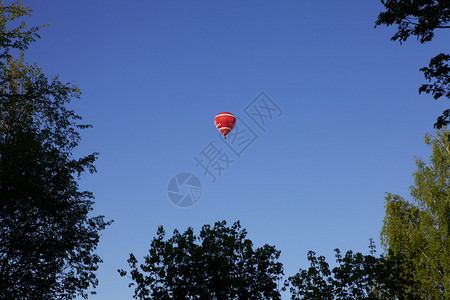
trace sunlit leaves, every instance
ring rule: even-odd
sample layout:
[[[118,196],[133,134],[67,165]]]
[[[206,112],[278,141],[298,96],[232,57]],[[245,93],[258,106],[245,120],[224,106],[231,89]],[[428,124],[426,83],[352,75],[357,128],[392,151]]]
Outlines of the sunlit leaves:
[[[31,16],[32,11],[31,8],[27,7],[20,3],[20,0],[6,5],[4,0],[0,2],[0,59],[8,58],[11,49],[26,50],[30,43],[40,37],[37,33],[40,28],[48,26],[47,25],[31,27],[29,30],[25,21],[20,22],[19,25],[14,26],[10,26],[16,19],[20,19],[26,16]],[[2,64],[1,60],[0,64]]]
[[[408,201],[397,195],[388,194],[386,198],[386,214],[382,234],[382,239],[385,247],[394,253],[403,255],[413,263],[415,279],[420,283],[419,293],[427,299],[450,299],[450,156],[450,142],[448,138],[448,132],[436,132],[436,136],[427,136],[426,141],[432,148],[432,154],[428,163],[418,158],[416,161],[417,169],[414,173],[414,185],[410,187],[412,200]]]

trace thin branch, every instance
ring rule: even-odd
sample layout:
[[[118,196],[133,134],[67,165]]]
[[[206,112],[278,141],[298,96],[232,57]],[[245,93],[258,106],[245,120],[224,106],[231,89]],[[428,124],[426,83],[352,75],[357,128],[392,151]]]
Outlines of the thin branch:
[[[0,93],[0,97],[10,97],[8,98],[16,97],[20,97],[33,98],[29,95],[25,94],[8,94],[2,93],[1,95]]]
[[[441,139],[438,139],[438,141],[441,145],[447,152],[450,156],[450,152],[448,148],[442,143]]]
[[[419,245],[416,245],[416,246],[420,251],[425,258],[431,263],[431,260],[425,253]],[[434,269],[435,269],[442,275],[440,276],[444,276],[444,274],[438,269],[440,268],[434,267]],[[411,234],[410,233],[406,231],[406,233],[411,240],[412,240]]]

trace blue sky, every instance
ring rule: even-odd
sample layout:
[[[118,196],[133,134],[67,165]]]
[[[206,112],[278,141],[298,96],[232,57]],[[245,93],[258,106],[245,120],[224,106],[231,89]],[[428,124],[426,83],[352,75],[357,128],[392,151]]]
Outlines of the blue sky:
[[[422,137],[433,130],[434,119],[447,107],[426,95],[418,96],[418,87],[425,81],[418,69],[426,65],[432,56],[447,51],[450,40],[447,32],[437,32],[433,43],[422,45],[413,39],[402,45],[389,41],[394,29],[382,27],[374,29],[374,23],[382,7],[380,1],[103,1],[29,1],[23,2],[34,8],[34,16],[27,21],[35,25],[49,23],[49,27],[41,31],[42,38],[30,48],[25,57],[29,62],[37,62],[49,76],[59,74],[62,80],[78,85],[84,94],[72,106],[95,128],[84,131],[79,153],[100,152],[96,174],[85,176],[80,183],[83,188],[92,191],[96,197],[95,213],[116,221],[103,234],[98,250],[104,261],[98,272],[100,284],[93,299],[130,299],[134,291],[128,287],[128,280],[119,276],[116,269],[128,267],[126,261],[131,251],[142,260],[159,225],[164,225],[169,236],[175,228],[184,231],[189,225],[198,233],[202,225],[221,220],[232,222],[239,220],[257,247],[269,242],[283,252],[280,259],[288,276],[307,266],[306,254],[309,249],[333,259],[333,249],[366,251],[371,236],[378,243],[384,213],[383,204],[386,191],[408,196],[415,156],[427,158],[430,153]],[[238,157],[221,145],[233,162],[214,183],[195,165],[194,158],[211,142],[222,145],[212,119],[221,111],[228,111],[243,119],[259,137]],[[200,200],[190,208],[177,208],[167,198],[167,185],[171,178],[181,172],[193,173],[201,181],[203,190]],[[283,114],[270,120],[264,133],[246,115],[243,109],[263,91],[282,109]]]

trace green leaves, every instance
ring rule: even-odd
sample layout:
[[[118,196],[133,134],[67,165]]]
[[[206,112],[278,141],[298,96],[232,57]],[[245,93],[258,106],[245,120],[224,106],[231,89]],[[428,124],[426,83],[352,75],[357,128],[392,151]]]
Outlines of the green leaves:
[[[436,136],[428,136],[425,141],[432,147],[433,151],[428,163],[420,159],[416,160],[417,170],[413,173],[414,179],[414,185],[410,187],[412,200],[408,201],[397,195],[388,194],[386,198],[386,214],[381,235],[384,246],[395,255],[404,255],[412,265],[414,279],[420,284],[416,292],[427,299],[448,299],[450,295],[450,169],[450,142],[448,138],[448,132],[436,132]]]
[[[22,22],[17,26],[10,29],[8,25],[15,20],[27,16],[31,16],[32,11],[31,8],[27,7],[20,3],[20,0],[5,6],[5,1],[0,1],[0,59],[4,59],[10,56],[9,52],[11,49],[26,50],[31,42],[33,42],[40,37],[37,33],[41,28],[48,26],[48,25],[31,27],[31,29],[27,29],[26,23]]]
[[[129,277],[134,281],[129,286],[136,286],[134,298],[141,299],[281,299],[276,283],[283,273],[282,264],[277,261],[281,252],[269,245],[254,249],[251,241],[246,238],[247,231],[241,228],[240,222],[236,222],[230,227],[226,227],[226,221],[215,223],[213,227],[209,225],[204,225],[198,237],[194,235],[193,229],[189,228],[182,234],[175,230],[172,237],[166,240],[163,227],[158,228],[157,236],[151,242],[149,253],[145,258],[145,263],[138,266],[138,262],[133,254],[131,254],[128,263],[131,269]],[[128,276],[128,271],[118,270],[120,276]]]

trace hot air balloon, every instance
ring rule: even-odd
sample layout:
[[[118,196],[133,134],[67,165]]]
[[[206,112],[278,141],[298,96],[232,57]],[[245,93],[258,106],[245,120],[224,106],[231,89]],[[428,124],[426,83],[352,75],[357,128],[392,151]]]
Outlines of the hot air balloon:
[[[215,125],[220,132],[224,135],[224,139],[226,136],[234,127],[236,123],[236,119],[233,114],[232,114],[228,112],[223,112],[216,115],[214,121]]]

